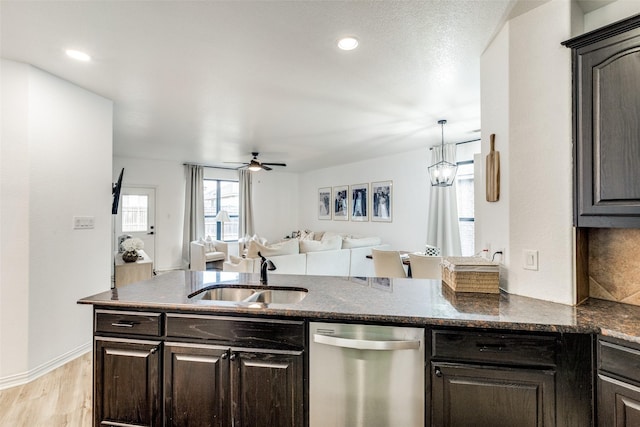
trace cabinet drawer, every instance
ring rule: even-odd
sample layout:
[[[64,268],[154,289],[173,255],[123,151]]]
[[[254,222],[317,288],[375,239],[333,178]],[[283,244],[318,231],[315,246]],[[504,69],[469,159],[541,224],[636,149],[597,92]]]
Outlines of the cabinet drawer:
[[[95,310],[95,333],[114,333],[126,335],[140,335],[157,337],[162,336],[162,330],[161,313],[156,313],[121,311],[99,310]]]
[[[524,334],[476,333],[472,332],[436,330],[432,332],[432,357],[455,361],[484,362],[512,365],[555,366],[555,358],[557,343],[556,338],[552,336],[528,335]]]
[[[635,381],[640,384],[640,350],[610,342],[602,340],[598,340],[598,358],[599,356],[598,366],[599,370],[603,371]]]
[[[240,318],[216,316],[174,314],[167,313],[167,336],[173,338],[191,338],[209,340],[217,344],[261,348],[284,349],[303,349],[305,344],[305,330],[303,321],[294,321],[258,318]]]

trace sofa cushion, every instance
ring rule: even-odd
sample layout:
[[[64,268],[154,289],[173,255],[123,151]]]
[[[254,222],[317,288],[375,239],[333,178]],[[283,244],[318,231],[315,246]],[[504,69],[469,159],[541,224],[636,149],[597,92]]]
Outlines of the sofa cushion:
[[[213,251],[211,252],[206,252],[205,256],[206,262],[215,261],[225,260],[226,256],[225,252],[221,252]]]
[[[345,249],[357,248],[371,246],[375,246],[381,244],[381,237],[364,237],[360,238],[352,237],[345,237],[342,242],[342,248]]]
[[[282,242],[275,243],[271,245],[262,244],[254,240],[250,241],[249,248],[247,255],[248,258],[259,258],[258,251],[265,257],[281,255],[299,254],[299,245],[297,239],[290,239]]]
[[[300,253],[316,252],[321,251],[336,250],[341,249],[342,243],[342,238],[338,235],[334,235],[323,239],[322,241],[310,240],[304,240],[300,241]]]

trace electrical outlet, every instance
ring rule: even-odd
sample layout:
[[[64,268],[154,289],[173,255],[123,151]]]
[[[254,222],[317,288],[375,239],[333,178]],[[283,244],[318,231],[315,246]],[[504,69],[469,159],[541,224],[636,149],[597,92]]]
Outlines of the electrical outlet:
[[[539,267],[538,258],[538,250],[524,250],[523,253],[524,260],[523,265],[523,269],[533,270],[537,271]]]

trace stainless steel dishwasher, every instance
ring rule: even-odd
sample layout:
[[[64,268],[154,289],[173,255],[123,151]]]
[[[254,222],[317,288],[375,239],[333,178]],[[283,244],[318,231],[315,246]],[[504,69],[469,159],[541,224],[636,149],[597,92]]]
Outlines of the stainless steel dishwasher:
[[[424,329],[416,328],[310,322],[309,381],[310,427],[329,427],[424,426],[425,372]]]

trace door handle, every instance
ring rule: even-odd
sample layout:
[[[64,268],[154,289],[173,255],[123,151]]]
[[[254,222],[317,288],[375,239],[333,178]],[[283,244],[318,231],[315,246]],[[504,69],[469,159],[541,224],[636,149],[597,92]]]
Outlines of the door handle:
[[[150,232],[148,232],[147,235],[154,235],[154,232],[152,231]]]
[[[420,348],[420,340],[401,340],[381,341],[373,340],[351,339],[317,334],[313,335],[314,342],[331,346],[364,350],[380,350],[378,351],[391,350],[418,349]]]

